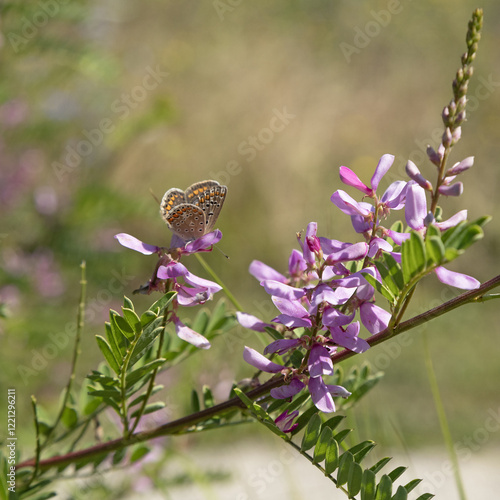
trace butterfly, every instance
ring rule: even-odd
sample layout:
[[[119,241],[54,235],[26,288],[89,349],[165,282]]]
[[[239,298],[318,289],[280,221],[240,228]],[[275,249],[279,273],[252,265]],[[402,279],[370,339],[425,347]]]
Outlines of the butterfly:
[[[184,191],[177,188],[169,189],[162,198],[160,206],[160,213],[170,230],[184,241],[188,242],[198,238],[212,231],[220,213],[227,194],[227,187],[220,185],[217,181],[211,180],[194,183]]]

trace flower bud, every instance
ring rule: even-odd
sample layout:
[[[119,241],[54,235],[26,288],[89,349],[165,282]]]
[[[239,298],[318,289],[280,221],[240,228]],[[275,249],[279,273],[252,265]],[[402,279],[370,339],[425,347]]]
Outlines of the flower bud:
[[[410,178],[416,182],[423,188],[427,190],[432,191],[432,184],[428,180],[423,177],[418,168],[410,159],[408,161],[405,168],[407,174]]]
[[[445,175],[447,177],[456,175],[461,173],[467,170],[473,166],[474,161],[474,157],[470,156],[459,162],[455,164],[449,169],[447,171]]]
[[[434,164],[439,167],[441,162],[441,158],[443,158],[429,145],[428,144],[426,151],[427,154],[430,161]]]
[[[439,187],[439,193],[445,196],[459,196],[462,194],[463,190],[463,185],[460,181],[451,185],[443,185]]]
[[[451,146],[452,140],[452,135],[449,127],[446,127],[442,137],[442,143],[445,148],[449,148]]]

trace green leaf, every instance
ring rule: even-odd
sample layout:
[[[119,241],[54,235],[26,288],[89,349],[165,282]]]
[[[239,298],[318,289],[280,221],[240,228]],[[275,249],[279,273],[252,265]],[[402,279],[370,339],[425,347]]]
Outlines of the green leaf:
[[[107,389],[103,390],[89,390],[88,394],[95,397],[99,397],[107,399],[110,398],[119,401],[121,400],[121,393],[117,390],[110,389]]]
[[[126,308],[127,308],[133,311],[134,309],[134,305],[132,301],[128,297],[124,296],[124,303],[123,307]]]
[[[341,415],[337,415],[333,417],[332,417],[326,421],[323,425],[323,427],[328,427],[333,431],[340,423],[345,417],[346,416]]]
[[[292,433],[292,435],[295,435],[303,429],[309,422],[313,415],[317,414],[318,410],[315,406],[311,406],[311,407],[300,415],[297,419],[295,423],[298,424],[297,426]]]
[[[463,252],[460,251],[454,248],[447,248],[445,251],[445,258],[447,262],[451,262],[452,261],[461,255]]]
[[[110,347],[116,360],[121,360],[126,351],[126,347],[121,344],[123,338],[121,334],[115,336],[115,331],[110,323],[106,321],[105,326],[106,337]]]
[[[378,473],[388,462],[392,460],[392,458],[390,457],[385,457],[377,462],[376,464],[371,467],[370,466],[370,470],[374,472],[374,473]]]
[[[273,340],[279,340],[283,339],[283,336],[280,332],[275,329],[271,327],[265,327],[265,331],[270,335]]]
[[[149,310],[147,310],[142,314],[140,319],[142,328],[144,328],[158,317],[155,313]]]
[[[142,366],[131,372],[126,375],[125,384],[127,388],[132,386],[150,372],[158,368],[163,365],[167,361],[163,358],[159,358],[152,361]]]
[[[399,288],[393,279],[388,269],[384,263],[380,261],[376,261],[375,264],[382,278],[382,281],[385,287],[389,289],[389,290],[393,296],[397,296],[399,293]]]
[[[408,493],[412,491],[417,485],[421,483],[422,479],[415,479],[409,482],[404,486]]]
[[[350,468],[347,482],[348,488],[349,497],[352,498],[360,491],[361,487],[363,471],[362,467],[357,463],[353,462]]]
[[[178,292],[174,292],[170,291],[172,292],[168,292],[155,302],[149,307],[149,310],[154,312],[158,310],[159,310],[158,314],[160,314],[170,303],[173,299],[177,293]]]
[[[344,484],[348,481],[350,469],[354,462],[352,454],[348,452],[344,452],[341,456],[339,462],[339,468],[337,476],[337,488]]]
[[[130,463],[133,463],[139,460],[149,453],[151,450],[151,448],[144,444],[141,444],[134,448],[133,450],[130,457]]]
[[[191,405],[192,413],[196,413],[200,411],[201,406],[200,405],[200,400],[197,392],[194,388],[191,393]]]
[[[334,436],[334,438],[339,444],[343,443],[341,442],[346,438],[348,434],[352,432],[352,429],[344,429],[338,433]]]
[[[308,423],[303,437],[301,446],[300,451],[306,451],[313,447],[316,443],[319,437],[322,423],[320,416],[315,412],[311,417]]]
[[[327,448],[325,459],[325,475],[329,475],[333,473],[337,467],[339,462],[339,446],[337,441],[333,437],[329,442]]]
[[[75,427],[75,426],[78,422],[78,414],[75,408],[69,407],[65,407],[62,415],[62,419],[61,419],[64,425],[69,429]]]
[[[370,440],[366,440],[352,447],[347,450],[353,455],[355,461],[359,463],[369,452],[372,449],[376,446],[375,442]]]
[[[129,340],[134,338],[133,337],[135,336],[135,332],[126,320],[125,318],[116,313],[116,314],[112,316],[112,321],[115,325],[118,330]]]
[[[139,317],[135,312],[133,309],[129,309],[124,307],[122,307],[123,315],[125,319],[129,325],[135,333],[141,331],[141,321]]]
[[[84,407],[83,410],[83,414],[84,416],[88,416],[95,412],[100,405],[102,404],[102,400],[99,398],[91,398]]]
[[[202,389],[203,397],[204,408],[210,408],[214,406],[215,405],[215,401],[213,395],[213,394],[209,386],[205,385],[204,385]]]
[[[206,333],[210,333],[218,329],[224,321],[226,316],[226,305],[224,301],[220,300],[217,304],[210,317],[209,322],[207,326]],[[196,331],[200,331],[195,329],[194,329]]]
[[[369,469],[365,469],[363,473],[361,489],[361,500],[374,500],[376,491],[376,477],[375,472]]]
[[[323,427],[320,436],[316,444],[314,451],[313,459],[313,463],[318,463],[322,462],[325,458],[328,447],[330,442],[333,438],[332,430],[328,427]]]
[[[130,408],[134,406],[143,402],[146,397],[147,393],[148,392],[143,393],[128,404],[129,408]],[[152,390],[151,389],[150,397],[164,389],[164,386],[160,384],[154,386]]]
[[[145,408],[142,414],[145,415],[162,409],[165,407],[165,403],[163,401],[159,401],[157,402],[149,403]],[[140,407],[131,414],[131,418],[133,418],[137,417],[140,413]]]
[[[409,239],[403,242],[402,247],[402,266],[405,283],[409,283],[411,279],[420,273],[425,269],[426,262],[425,247],[424,241],[422,237],[419,233],[412,231]]]
[[[390,500],[392,495],[392,485],[393,483],[389,476],[384,474],[381,479],[377,487],[377,490],[375,500]]]
[[[109,365],[116,374],[119,374],[120,370],[120,365],[107,341],[102,336],[96,335],[96,339],[99,349],[100,349]]]
[[[383,253],[383,257],[389,273],[389,274],[400,291],[404,288],[404,282],[403,273],[400,265],[394,258],[391,254],[387,253]]]
[[[390,303],[394,304],[396,300],[395,296],[394,296],[389,287],[381,283],[375,278],[370,274],[366,272],[361,273],[368,283],[373,287],[387,299]],[[392,280],[390,277],[388,279]]]
[[[433,236],[429,237],[428,234],[425,241],[426,253],[428,259],[427,262],[427,267],[435,266],[436,265],[440,265],[444,262],[445,256],[445,248],[439,236]]]
[[[234,391],[236,395],[247,407],[247,408],[252,410],[252,400],[250,400],[242,390],[236,387],[235,386]]]
[[[392,500],[407,500],[408,496],[407,491],[403,486],[399,486],[395,494],[392,498]]]
[[[140,359],[143,352],[145,350],[155,341],[158,336],[164,332],[164,326],[157,326],[162,323],[163,319],[160,317],[145,327],[142,334],[137,341],[133,349],[129,364],[129,367],[131,367]]]
[[[388,475],[393,482],[397,480],[407,469],[407,467],[401,466],[399,467],[398,467],[389,473]]]
[[[116,465],[123,461],[126,455],[127,450],[124,446],[124,448],[119,449],[113,454],[112,463],[114,465]]]
[[[435,495],[428,493],[424,493],[415,500],[428,500],[434,497]]]

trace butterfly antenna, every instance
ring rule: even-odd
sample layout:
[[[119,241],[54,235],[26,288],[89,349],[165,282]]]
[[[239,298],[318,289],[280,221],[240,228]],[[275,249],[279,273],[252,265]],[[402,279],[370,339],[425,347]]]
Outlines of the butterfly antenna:
[[[227,258],[226,259],[230,260],[230,257],[226,254],[217,246],[215,246],[216,249],[221,253],[222,253],[223,256]]]
[[[154,193],[152,189],[150,187],[149,189],[150,193],[154,199],[158,204],[159,205],[161,205],[161,202]]]

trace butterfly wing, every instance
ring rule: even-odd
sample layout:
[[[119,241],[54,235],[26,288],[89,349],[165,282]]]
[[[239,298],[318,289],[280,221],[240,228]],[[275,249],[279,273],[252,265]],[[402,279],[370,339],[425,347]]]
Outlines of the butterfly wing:
[[[205,232],[206,223],[205,220],[205,215],[202,209],[192,204],[186,203],[182,203],[175,206],[169,211],[165,217],[165,220],[170,230],[185,241],[191,241],[202,236]]]
[[[204,234],[210,232],[213,228],[217,220],[225,199],[227,191],[227,187],[221,185],[217,182],[212,180],[207,180],[196,183],[189,187],[185,193],[186,202],[195,205],[204,211],[206,224]]]
[[[185,195],[184,191],[177,188],[172,188],[167,191],[164,195],[161,201],[160,206],[160,213],[163,218],[168,224],[167,219],[169,212],[175,207],[181,204],[186,203]]]

